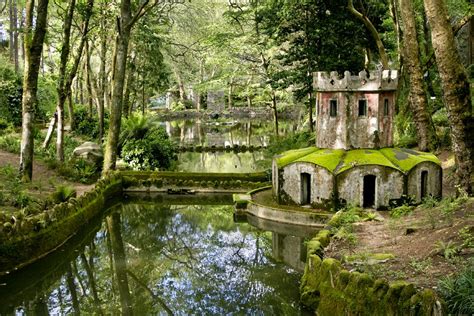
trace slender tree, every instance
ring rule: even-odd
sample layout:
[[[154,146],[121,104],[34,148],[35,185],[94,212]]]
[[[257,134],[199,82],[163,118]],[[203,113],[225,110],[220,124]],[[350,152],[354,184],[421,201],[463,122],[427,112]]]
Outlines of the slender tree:
[[[455,156],[456,168],[456,182],[459,187],[470,194],[473,193],[471,181],[472,173],[474,169],[474,121],[471,100],[469,82],[455,43],[454,33],[449,21],[446,4],[443,0],[424,0],[424,8],[430,25],[431,31],[432,44],[434,49],[436,60],[442,83],[444,100],[448,113],[452,142],[453,151]]]
[[[103,170],[104,173],[115,169],[118,152],[118,141],[120,132],[122,112],[124,97],[124,92],[129,44],[131,31],[133,27],[139,19],[145,15],[147,11],[157,5],[161,1],[155,0],[151,5],[149,0],[142,1],[134,14],[132,12],[131,0],[122,0],[120,8],[120,18],[117,18],[117,33],[115,41],[115,48],[113,61],[112,78],[112,92],[110,108],[110,119],[109,128],[105,150]]]
[[[420,60],[420,52],[417,37],[417,33],[415,21],[415,14],[412,0],[399,0],[400,13],[403,24],[403,60],[410,82],[409,86],[410,102],[417,130],[418,142],[418,146],[421,151],[426,151],[433,149],[436,144],[436,137],[434,129],[428,109],[428,102],[424,87],[423,77],[423,73]]]
[[[34,147],[33,134],[34,112],[37,102],[38,76],[44,39],[45,37],[47,24],[48,0],[38,0],[38,4],[36,10],[36,18],[34,15],[35,0],[26,0],[26,18],[24,32],[24,44],[25,58],[23,87],[22,106],[22,130],[20,154],[20,175],[23,181],[31,181],[33,174],[33,151]]]

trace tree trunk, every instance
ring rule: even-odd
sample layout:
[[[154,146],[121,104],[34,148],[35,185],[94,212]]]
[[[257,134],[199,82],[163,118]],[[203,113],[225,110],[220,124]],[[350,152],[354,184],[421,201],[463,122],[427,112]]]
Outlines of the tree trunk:
[[[13,26],[14,26],[13,37],[14,42],[13,47],[14,58],[15,72],[19,72],[19,38],[18,33],[19,35],[18,28],[18,11],[17,0],[10,0],[13,1],[13,21],[14,19]]]
[[[100,25],[101,36],[100,57],[99,84],[98,101],[99,130],[99,142],[102,143],[104,135],[104,117],[106,85],[107,77],[106,70],[107,48],[107,34],[105,22],[102,18]]]
[[[23,181],[31,181],[33,173],[33,151],[34,147],[33,136],[34,110],[37,103],[37,87],[40,62],[44,39],[46,33],[47,21],[48,0],[39,0],[36,11],[36,18],[34,18],[34,0],[27,0],[26,5],[26,23],[24,33],[25,59],[22,104],[22,130],[20,154],[20,175]],[[33,20],[35,20],[35,29],[33,33]]]
[[[469,83],[456,46],[453,31],[448,18],[446,4],[441,0],[424,0],[424,5],[426,13],[431,29],[432,44],[434,49],[436,60],[442,83],[445,104],[448,111],[448,116],[450,125],[453,151],[454,151],[456,166],[456,182],[460,189],[464,189],[467,193],[472,194],[471,176],[474,168],[474,121],[472,109]]]
[[[232,98],[233,90],[234,86],[233,77],[231,77],[229,82],[228,95],[228,106],[229,110],[232,109],[233,105],[233,96]]]
[[[91,78],[91,74],[90,57],[91,53],[89,45],[87,40],[86,39],[85,46],[85,63],[86,79],[86,83],[88,98],[88,109],[90,118],[94,117],[93,116],[93,95]]]
[[[275,91],[272,87],[271,89],[272,103],[273,114],[275,131],[275,134],[278,138],[279,136],[279,126],[278,117],[277,104]]]
[[[409,83],[410,104],[413,112],[415,123],[417,128],[418,144],[419,150],[424,151],[428,151],[434,149],[437,143],[434,129],[431,120],[431,116],[428,110],[428,103],[424,87],[423,74],[419,54],[420,53],[418,44],[414,10],[412,0],[400,0],[399,4],[402,22],[404,27],[403,32],[403,57],[404,64],[408,73],[410,84]]]
[[[387,55],[385,49],[384,45],[375,27],[369,19],[364,15],[358,11],[354,8],[352,0],[348,0],[348,8],[351,13],[355,16],[362,21],[369,31],[371,35],[374,40],[378,50],[382,65],[384,69],[389,69],[389,60]]]
[[[67,63],[69,58],[70,48],[71,29],[75,7],[75,0],[70,0],[66,15],[64,18],[63,33],[63,41],[61,49],[60,60],[59,73],[57,85],[58,100],[56,109],[58,125],[57,134],[56,156],[58,161],[64,161],[64,151],[63,147],[64,137],[64,107],[67,97],[67,91],[65,87],[67,74]]]
[[[103,171],[104,173],[115,169],[117,156],[118,156],[118,141],[120,132],[123,101],[123,97],[126,69],[128,48],[131,29],[131,22],[132,18],[131,13],[131,5],[130,0],[121,0],[121,15],[120,19],[117,19],[117,35],[115,43],[115,55],[113,67],[112,88],[112,95],[110,109],[110,117],[109,130],[105,150]]]
[[[110,237],[111,244],[113,255],[116,277],[120,296],[122,311],[122,315],[133,315],[133,313],[127,275],[127,270],[124,246],[121,234],[121,226],[120,213],[115,212],[107,217],[107,226]]]

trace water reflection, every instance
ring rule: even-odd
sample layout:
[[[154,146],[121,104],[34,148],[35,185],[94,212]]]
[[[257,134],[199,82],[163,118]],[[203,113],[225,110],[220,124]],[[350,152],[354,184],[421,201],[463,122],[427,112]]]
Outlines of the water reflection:
[[[135,315],[162,314],[279,314],[300,315],[298,285],[301,274],[281,263],[294,250],[300,251],[301,245],[293,238],[285,237],[286,232],[295,235],[289,227],[279,228],[277,233],[259,229],[246,223],[234,223],[232,216],[232,207],[227,205],[166,205],[153,203],[145,204],[128,203],[114,207],[102,223],[85,231],[59,250],[33,266],[0,280],[1,314],[115,314]],[[249,220],[258,227],[263,227],[261,222]],[[296,238],[305,239],[298,230]]]

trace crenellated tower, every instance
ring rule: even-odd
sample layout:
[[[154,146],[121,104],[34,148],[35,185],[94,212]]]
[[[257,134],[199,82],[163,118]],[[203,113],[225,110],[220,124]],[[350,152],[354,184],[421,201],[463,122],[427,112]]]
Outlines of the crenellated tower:
[[[316,95],[316,146],[320,148],[342,149],[371,148],[393,147],[393,123],[395,111],[395,97],[398,80],[397,70],[385,70],[368,73],[362,70],[357,76],[353,76],[347,70],[342,78],[335,72],[314,72],[313,84]]]

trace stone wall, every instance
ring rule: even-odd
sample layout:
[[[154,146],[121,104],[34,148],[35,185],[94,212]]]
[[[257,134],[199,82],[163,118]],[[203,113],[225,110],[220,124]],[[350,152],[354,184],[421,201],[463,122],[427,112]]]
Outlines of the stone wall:
[[[370,165],[366,166],[358,166],[350,169],[336,176],[338,194],[338,198],[349,204],[363,205],[363,186],[364,176],[368,175],[372,175],[376,176],[375,203],[373,208],[387,207],[391,199],[400,199],[404,193],[404,175],[399,171],[391,168],[375,165]]]
[[[302,197],[301,190],[302,186],[301,181],[301,173],[307,173],[311,175],[311,192],[310,196],[311,200],[310,203],[315,206],[322,205],[326,205],[331,202],[333,195],[334,176],[326,169],[310,163],[293,163],[283,168],[282,175],[281,173],[282,180],[280,183],[281,187],[278,192],[285,192],[292,201],[301,204]]]
[[[416,202],[421,202],[422,198],[421,197],[422,190],[421,189],[421,175],[423,171],[428,172],[427,185],[427,189],[426,196],[430,195],[436,197],[441,197],[442,193],[442,170],[437,164],[429,162],[422,162],[413,168],[408,175],[407,188],[407,195],[414,198]]]

